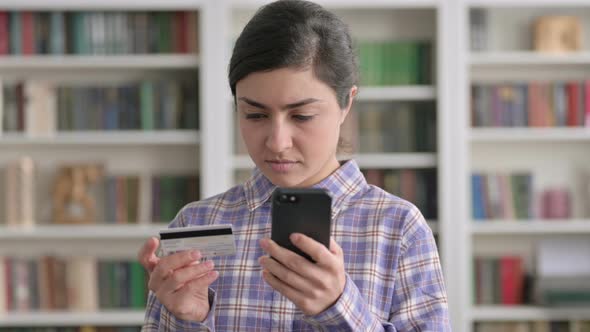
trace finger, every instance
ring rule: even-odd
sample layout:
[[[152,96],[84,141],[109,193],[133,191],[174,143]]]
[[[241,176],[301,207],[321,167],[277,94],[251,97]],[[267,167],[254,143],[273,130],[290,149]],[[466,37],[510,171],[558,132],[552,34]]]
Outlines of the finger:
[[[200,252],[196,251],[185,251],[177,253],[159,259],[161,261],[157,264],[152,273],[157,280],[164,280],[168,277],[173,274],[174,271],[185,266],[192,264],[201,258]]]
[[[322,244],[312,238],[300,233],[292,233],[290,237],[291,242],[298,248],[307,254],[319,265],[331,265],[334,260],[333,254]]]
[[[198,278],[188,282],[182,287],[175,292],[184,292],[192,290],[196,290],[208,287],[219,277],[219,272],[214,270],[213,270],[203,275]]]
[[[310,282],[301,275],[295,271],[290,270],[284,265],[280,263],[276,260],[272,258],[265,256],[259,257],[259,262],[263,269],[269,272],[274,276],[289,286],[302,292],[310,287]]]
[[[141,265],[149,272],[147,273],[151,273],[159,261],[159,258],[155,254],[157,249],[159,245],[159,241],[156,237],[151,237],[145,242],[139,252],[137,258]]]
[[[295,289],[282,281],[268,271],[263,270],[262,274],[265,281],[274,289],[290,300],[296,305],[300,304],[305,296],[301,292]]]
[[[340,257],[344,256],[343,255],[343,251],[341,247],[331,236],[330,241],[330,252],[331,252],[337,256]]]
[[[163,283],[159,290],[163,293],[169,293],[174,292],[181,288],[188,282],[192,280],[197,279],[210,272],[214,267],[214,263],[211,261],[206,261],[206,262],[194,265],[190,265],[186,267],[175,270]]]
[[[307,259],[294,252],[279,245],[271,239],[265,238],[259,242],[262,247],[270,256],[288,269],[297,273],[305,278],[312,278],[320,273],[318,266]]]

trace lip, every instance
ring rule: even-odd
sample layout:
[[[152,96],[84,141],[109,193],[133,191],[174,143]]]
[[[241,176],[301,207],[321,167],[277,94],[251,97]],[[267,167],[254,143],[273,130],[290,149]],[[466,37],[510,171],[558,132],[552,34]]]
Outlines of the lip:
[[[269,165],[272,170],[279,173],[285,173],[291,170],[298,162],[291,160],[266,160],[265,162]]]

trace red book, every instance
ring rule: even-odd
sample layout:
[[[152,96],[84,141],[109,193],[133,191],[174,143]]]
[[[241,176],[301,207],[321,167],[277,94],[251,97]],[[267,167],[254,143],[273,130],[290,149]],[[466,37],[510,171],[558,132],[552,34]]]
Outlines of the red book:
[[[0,12],[0,55],[3,54],[8,54],[10,53],[9,46],[9,39],[10,35],[8,27],[9,23],[9,14],[6,12]]]
[[[567,85],[567,125],[571,127],[579,126],[578,119],[579,100],[580,100],[579,94],[580,94],[578,82],[568,82]]]
[[[174,51],[178,53],[188,53],[187,30],[188,29],[187,22],[188,24],[187,18],[188,12],[185,11],[181,12],[177,12],[175,13],[173,22],[174,26],[174,42],[175,44]]]
[[[505,256],[500,258],[500,269],[502,304],[508,305],[522,304],[523,277],[522,258],[515,256]]]
[[[540,101],[539,84],[536,82],[532,82],[529,84],[528,105],[528,121],[529,127],[540,127],[539,118],[539,107]]]
[[[6,298],[1,300],[6,301],[6,305],[5,307],[7,311],[14,310],[13,301],[13,293],[14,285],[13,287],[12,269],[13,265],[12,263],[13,259],[8,257],[4,257],[5,270],[4,268],[5,276],[5,285],[0,285],[0,286],[5,287],[5,292]]]
[[[30,55],[35,53],[35,40],[34,36],[35,28],[33,13],[31,12],[22,12],[22,53],[25,54]]]
[[[590,80],[586,80],[585,83],[585,125],[586,127],[590,127]]]

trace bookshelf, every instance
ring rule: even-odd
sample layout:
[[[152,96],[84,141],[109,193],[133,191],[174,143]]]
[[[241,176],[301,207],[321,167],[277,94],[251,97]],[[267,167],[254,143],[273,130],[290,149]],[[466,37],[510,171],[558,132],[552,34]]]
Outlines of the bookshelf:
[[[576,171],[587,169],[590,130],[583,126],[508,127],[499,126],[472,126],[472,106],[472,85],[527,84],[534,81],[550,82],[583,81],[588,78],[588,29],[590,22],[590,8],[586,1],[563,1],[537,0],[505,1],[463,0],[455,4],[453,29],[461,37],[454,41],[457,51],[453,67],[458,74],[455,81],[460,88],[453,92],[452,100],[458,104],[460,117],[452,124],[453,141],[457,144],[452,152],[456,162],[453,168],[454,178],[458,189],[455,195],[453,217],[462,221],[457,224],[457,236],[465,240],[454,248],[459,252],[460,267],[450,279],[460,291],[458,295],[461,311],[460,320],[454,328],[462,331],[485,330],[485,324],[502,323],[556,321],[569,323],[569,331],[577,331],[581,323],[590,319],[588,306],[577,307],[543,306],[534,301],[529,304],[506,305],[494,304],[476,304],[476,297],[480,296],[479,283],[485,283],[474,276],[482,264],[473,262],[475,257],[504,257],[508,255],[522,257],[522,267],[535,281],[539,278],[537,257],[540,243],[557,239],[586,241],[590,234],[590,214],[579,206],[587,204],[577,187],[583,180]],[[533,197],[546,187],[561,186],[571,190],[570,218],[547,219],[534,216],[526,220],[507,218],[490,218],[475,221],[472,217],[472,203],[475,199],[471,176],[473,172],[492,173],[531,172],[533,181]],[[537,17],[550,14],[573,15],[579,19],[583,27],[583,50],[562,54],[546,54],[533,51],[532,21]],[[476,13],[485,13],[484,48],[473,49],[479,28],[474,23]],[[460,282],[472,286],[459,288]],[[536,215],[538,207],[537,203],[532,204]]]
[[[148,183],[150,175],[162,172],[176,174],[189,171],[199,171],[202,198],[221,192],[234,184],[234,171],[251,169],[252,164],[246,156],[234,154],[233,110],[230,103],[223,103],[230,95],[226,80],[232,40],[257,7],[269,1],[203,0],[150,0],[141,2],[108,0],[77,2],[66,0],[9,0],[1,2],[0,11],[77,11],[81,12],[154,11],[197,11],[199,15],[199,54],[186,54],[16,55],[0,55],[0,77],[4,83],[21,79],[53,79],[75,85],[92,78],[92,82],[122,82],[144,78],[152,79],[197,76],[199,83],[199,130],[122,130],[118,131],[82,130],[71,132],[59,131],[50,136],[34,137],[19,133],[3,132],[0,137],[0,166],[24,154],[43,161],[38,165],[41,175],[39,183],[46,196],[50,187],[51,169],[64,161],[103,161],[114,175],[139,174],[142,182]],[[432,77],[429,84],[362,86],[358,98],[359,103],[378,103],[394,105],[398,103],[431,103],[436,117],[437,144],[433,152],[356,152],[354,156],[362,168],[402,169],[437,169],[438,219],[427,221],[438,237],[443,268],[448,280],[451,305],[457,303],[451,281],[455,264],[451,243],[456,242],[451,217],[452,187],[451,183],[450,126],[453,116],[450,95],[451,72],[449,67],[452,51],[445,46],[451,40],[449,15],[451,7],[445,0],[373,0],[360,2],[356,0],[328,0],[319,2],[336,11],[350,24],[355,37],[368,40],[428,40],[432,42]],[[145,188],[140,194],[140,206],[144,206],[137,225],[115,225],[100,223],[88,226],[46,225],[49,215],[50,204],[37,196],[40,223],[31,229],[0,228],[0,255],[34,257],[47,253],[66,256],[72,253],[117,259],[134,259],[138,248],[148,236],[154,235],[164,224],[152,224],[149,208],[149,193]],[[85,312],[10,312],[0,317],[1,327],[104,325],[141,325],[144,313],[122,309],[109,311]],[[0,193],[0,209],[5,197]],[[453,316],[460,311],[451,309]]]
[[[491,321],[590,320],[589,308],[555,309],[528,305],[516,306],[474,305],[472,299],[472,266],[474,255],[520,253],[526,256],[525,267],[532,267],[535,244],[538,240],[558,236],[586,238],[590,235],[590,215],[584,214],[581,202],[574,202],[572,218],[547,221],[536,218],[523,222],[501,218],[482,222],[471,221],[471,171],[533,170],[538,186],[548,186],[559,180],[571,186],[578,179],[564,170],[576,165],[589,165],[590,130],[586,128],[503,128],[471,127],[470,122],[470,88],[473,83],[491,84],[508,81],[588,79],[590,72],[590,14],[587,0],[457,0],[320,0],[321,4],[335,10],[351,27],[355,38],[374,41],[427,39],[433,44],[432,81],[425,84],[361,85],[356,112],[361,114],[365,105],[432,104],[436,119],[436,148],[425,152],[357,151],[353,153],[361,168],[390,169],[437,169],[438,218],[427,221],[437,236],[447,287],[454,331],[472,331],[474,323]],[[149,0],[140,2],[108,0],[73,1],[69,0],[6,0],[0,6],[0,11],[24,10],[41,11],[197,11],[199,15],[199,54],[144,54],[0,56],[0,77],[3,83],[18,80],[54,78],[75,85],[90,78],[92,82],[122,82],[144,78],[197,77],[199,84],[199,130],[138,130],[57,132],[49,137],[36,137],[6,132],[0,135],[0,167],[24,154],[39,160],[41,195],[48,195],[52,169],[64,161],[80,162],[102,160],[114,175],[138,174],[146,184],[152,174],[198,172],[200,176],[200,195],[206,197],[223,191],[234,184],[236,171],[248,171],[253,166],[247,155],[236,153],[233,109],[226,77],[232,42],[247,20],[265,0]],[[99,224],[81,227],[47,225],[43,222],[33,229],[10,229],[0,226],[0,255],[38,256],[46,252],[65,255],[73,252],[111,258],[132,260],[146,237],[156,234],[163,224],[154,224],[151,219],[149,189],[140,192],[143,209],[137,225]],[[564,55],[545,55],[531,51],[522,24],[536,15],[554,12],[579,15],[584,21],[585,47],[582,51]],[[29,312],[0,315],[0,327],[98,325],[141,325],[143,312],[123,309],[89,313],[69,312]],[[469,13],[476,7],[490,12],[491,47],[483,51],[470,51]],[[49,220],[49,204],[37,196],[39,221]],[[0,212],[4,207],[4,193],[0,191]]]
[[[59,327],[69,326],[138,326],[143,324],[144,316],[144,311],[120,310],[116,311],[103,311],[95,313],[82,313],[60,312],[43,313],[38,312],[27,314],[12,314],[0,320],[0,327],[31,327],[38,326],[42,327],[51,326],[61,326]]]

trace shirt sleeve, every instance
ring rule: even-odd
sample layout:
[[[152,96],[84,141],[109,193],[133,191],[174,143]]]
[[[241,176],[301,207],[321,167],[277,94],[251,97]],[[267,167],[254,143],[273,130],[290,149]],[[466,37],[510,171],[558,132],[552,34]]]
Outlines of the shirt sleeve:
[[[319,314],[311,316],[305,316],[304,320],[317,329],[323,331],[397,331],[394,329],[385,329],[369,310],[366,301],[362,296],[353,281],[346,274],[346,282],[344,290],[340,297],[335,304]]]
[[[161,304],[153,292],[149,291],[144,322],[141,332],[145,332],[164,331],[168,332],[181,331],[215,331],[215,316],[214,318],[216,299],[216,294],[214,290],[209,288],[208,293],[210,308],[208,315],[203,322],[194,322],[177,319],[166,307]],[[186,226],[186,222],[183,211],[186,207],[180,210],[169,226],[169,228],[182,227]]]
[[[209,295],[210,309],[206,319],[202,322],[195,322],[182,320],[178,319],[161,304],[152,291],[149,292],[145,316],[145,320],[144,325],[141,330],[143,332],[147,332],[164,331],[168,332],[181,331],[206,331],[210,332],[215,331],[215,319],[214,315],[216,298],[215,291],[209,288]]]
[[[392,304],[392,310],[388,321],[381,322],[370,311],[368,305],[351,278],[347,275],[345,288],[341,296],[334,305],[318,315],[304,317],[308,323],[323,331],[387,331],[391,332],[410,331],[447,332],[451,331],[446,294],[436,244],[432,234],[421,214],[416,210],[409,214],[408,229],[404,232],[402,249],[396,274]]]
[[[431,231],[420,213],[413,214],[413,221],[408,222],[410,230],[403,236],[404,242],[396,274],[393,304],[390,320],[398,331],[423,331],[446,332],[451,331],[446,292],[436,244]]]

